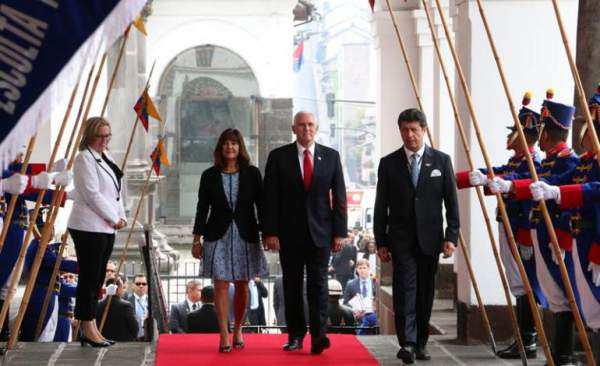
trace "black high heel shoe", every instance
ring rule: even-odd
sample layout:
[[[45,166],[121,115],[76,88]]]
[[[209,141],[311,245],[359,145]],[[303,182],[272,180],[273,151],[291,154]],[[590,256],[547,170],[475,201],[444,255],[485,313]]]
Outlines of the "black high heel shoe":
[[[116,342],[116,341],[108,339],[104,339],[105,342],[109,343],[110,346],[111,344],[111,346],[117,343]]]
[[[228,346],[219,346],[219,352],[222,353],[230,353],[232,349],[231,345],[226,345]]]
[[[245,342],[243,341],[234,341],[233,344],[233,348],[236,349],[243,349],[245,346]]]
[[[84,347],[86,344],[92,346],[90,347],[96,348],[109,347],[111,344],[105,341],[101,342],[95,342],[89,339],[82,335],[80,337],[80,341],[81,347]]]

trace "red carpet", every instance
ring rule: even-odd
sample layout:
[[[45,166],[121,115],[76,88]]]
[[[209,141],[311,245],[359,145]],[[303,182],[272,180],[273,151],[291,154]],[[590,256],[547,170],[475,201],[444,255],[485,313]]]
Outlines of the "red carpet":
[[[319,355],[310,355],[310,336],[305,338],[303,351],[285,352],[281,350],[281,346],[287,341],[287,335],[255,334],[245,334],[245,348],[241,350],[233,350],[228,354],[218,353],[218,334],[162,334],[159,339],[157,349],[156,366],[215,365],[227,366],[240,365],[262,366],[279,365],[320,365],[378,365],[377,361],[361,343],[352,335],[342,335],[332,334],[328,335],[333,346]]]

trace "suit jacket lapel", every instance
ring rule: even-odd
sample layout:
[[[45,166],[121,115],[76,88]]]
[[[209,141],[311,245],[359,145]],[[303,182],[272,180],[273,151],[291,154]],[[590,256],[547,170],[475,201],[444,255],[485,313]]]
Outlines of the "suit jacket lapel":
[[[322,151],[321,146],[315,143],[315,146],[313,160],[313,171],[311,185],[311,192],[315,187],[318,174],[318,170],[320,167],[322,163],[321,158],[322,160]]]
[[[426,146],[423,154],[419,175],[417,186],[417,189],[422,186],[425,181],[430,175],[430,173],[432,169],[432,161],[431,150],[430,148]]]
[[[408,161],[403,147],[397,151],[397,156],[398,170],[400,175],[407,181],[408,185],[414,189],[410,176]]]
[[[302,189],[303,190],[304,190],[303,179],[302,173],[298,156],[298,149],[295,141],[294,143],[293,143],[289,145],[290,147],[289,151],[290,155],[290,160],[291,158],[293,162],[292,165],[292,171],[293,169],[297,178],[296,180]]]

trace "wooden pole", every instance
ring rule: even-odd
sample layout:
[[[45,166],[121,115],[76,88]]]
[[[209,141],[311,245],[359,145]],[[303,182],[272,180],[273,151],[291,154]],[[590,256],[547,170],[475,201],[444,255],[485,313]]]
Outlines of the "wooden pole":
[[[128,39],[131,27],[131,24],[126,30],[123,36],[123,40],[122,40],[117,59],[110,81],[109,80],[108,90],[106,94],[100,116],[104,117],[109,100],[117,75]]]
[[[16,319],[15,320],[7,346],[7,349],[12,349],[16,344],[19,331],[35,284],[43,256],[51,236],[56,218],[59,210],[58,207],[64,196],[64,187],[58,187],[53,198],[49,218],[44,225],[37,253],[31,268],[29,277]],[[87,118],[97,87],[98,82],[104,66],[107,56],[106,51],[102,57],[87,105],[83,120]],[[77,148],[73,148],[67,166],[67,170],[71,170],[74,162],[75,156],[77,152]],[[82,137],[84,124],[82,123],[79,128],[79,131],[75,142],[76,147]],[[30,222],[30,228],[28,228],[28,236],[30,236],[32,231],[32,227]]]
[[[551,246],[556,258],[559,258],[558,263],[566,294],[579,332],[579,336],[583,346],[586,351],[586,356],[590,365],[595,365],[592,354],[591,349],[583,323],[576,304],[573,291],[565,265],[560,254],[560,249],[552,221],[547,208],[545,201],[541,200],[539,204],[549,234]],[[454,45],[448,37],[448,41],[460,80],[460,83],[465,95],[468,108],[472,118],[478,141],[488,168],[491,167],[486,145],[484,143],[480,132],[479,125],[474,109],[473,103]],[[532,178],[534,182],[538,181],[537,173],[530,154],[525,149],[529,168]],[[500,209],[501,193],[496,193],[499,203],[499,211],[506,228],[509,223],[505,207],[503,201]],[[449,31],[445,17],[442,11],[438,8],[446,36],[449,37]],[[519,136],[521,142],[524,143],[525,139],[520,123],[515,123]],[[493,179],[494,173],[488,169],[489,179]],[[517,262],[521,261],[518,251],[512,253],[519,255],[516,258]],[[510,108],[514,119],[515,108]],[[511,234],[508,240],[514,242],[514,238]],[[435,0],[438,7],[440,7],[440,0]],[[496,52],[495,56],[497,63],[499,60]]]
[[[459,230],[459,244],[462,251],[478,304],[478,308],[480,312],[484,326],[488,334],[490,345],[494,354],[496,353],[496,343],[484,303],[481,296],[479,287],[473,270],[471,261],[464,237],[461,230]],[[400,33],[395,15],[391,8],[389,0],[386,0],[388,8],[395,31],[402,53],[404,62],[407,68],[413,91],[420,110],[424,110],[419,91],[411,64],[410,64],[404,43]],[[497,262],[497,266],[500,273],[501,277],[505,276],[499,260],[499,256],[496,249],[495,241],[487,210],[483,202],[483,196],[478,186],[476,189],[480,198],[480,202],[487,225],[489,235]],[[435,148],[435,142],[429,129],[427,129],[427,134],[431,144]],[[463,144],[468,155],[469,149],[467,144]],[[505,286],[505,293],[508,294],[508,290]]]
[[[119,262],[116,273],[117,273],[117,277],[121,271],[127,255],[127,251],[134,231],[135,229],[135,225],[138,219],[146,192],[149,184],[150,179],[152,175],[153,167],[152,163],[147,175],[145,182],[142,188],[141,194],[128,234]],[[98,329],[99,329],[101,333],[105,324],[108,313],[112,300],[112,295],[109,295],[104,309]],[[160,157],[158,156],[155,158],[160,159]]]
[[[19,194],[12,194],[4,220],[2,231],[0,235],[0,252],[2,249],[5,241],[9,230]],[[36,138],[36,133],[29,140],[25,156],[21,164],[20,175],[25,175],[27,171],[28,164],[35,144]]]
[[[67,147],[66,146],[64,158],[68,158],[70,149],[71,149],[77,130],[78,124],[82,115],[86,103],[85,103],[87,96],[88,91],[95,67],[95,62],[90,69],[86,82],[83,94],[76,118],[70,136]]]
[[[126,153],[125,153],[121,167],[121,169],[124,173],[126,166],[126,164],[132,145],[135,134],[139,119],[139,115],[138,117],[136,113],[136,118],[134,123],[132,129],[126,149]],[[150,80],[152,76],[156,62],[157,61],[154,61],[150,71],[144,88],[143,91],[147,91],[149,87]]]

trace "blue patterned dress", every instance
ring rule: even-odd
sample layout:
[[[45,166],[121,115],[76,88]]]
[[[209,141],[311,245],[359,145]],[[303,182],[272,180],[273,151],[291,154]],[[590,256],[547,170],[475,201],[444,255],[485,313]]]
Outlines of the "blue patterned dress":
[[[266,260],[262,249],[259,243],[248,243],[240,236],[238,228],[233,220],[223,237],[216,241],[206,241],[203,245],[203,253],[200,271],[200,276],[214,280],[233,281],[249,280],[255,277],[263,277],[268,275]],[[235,207],[239,188],[239,172],[234,173],[222,173],[223,188],[230,207]]]

